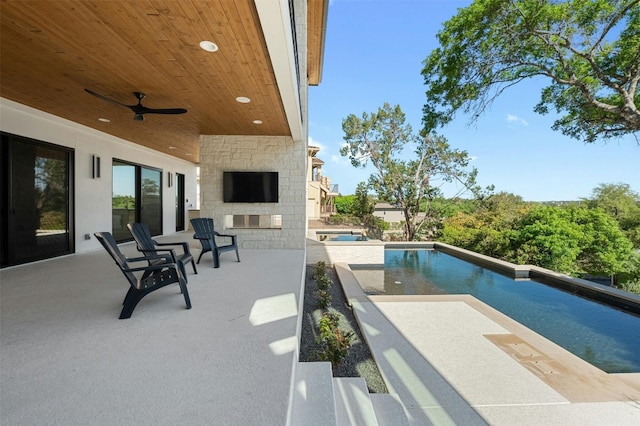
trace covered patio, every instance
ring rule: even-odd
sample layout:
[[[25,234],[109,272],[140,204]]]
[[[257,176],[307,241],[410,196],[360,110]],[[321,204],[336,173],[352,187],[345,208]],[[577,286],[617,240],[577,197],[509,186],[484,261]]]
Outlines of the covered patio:
[[[211,424],[286,425],[293,366],[297,351],[298,305],[303,278],[305,250],[241,250],[241,264],[230,254],[222,255],[220,269],[214,269],[211,256],[204,255],[196,275],[188,268],[189,289],[193,308],[187,311],[177,285],[158,290],[142,300],[129,319],[120,321],[118,317],[128,284],[113,261],[103,249],[7,269],[0,270],[1,324],[1,420],[5,425],[106,425]],[[191,233],[176,233],[160,241],[190,241]],[[135,246],[131,243],[120,245],[125,254],[135,255]],[[199,251],[192,242],[194,254]]]

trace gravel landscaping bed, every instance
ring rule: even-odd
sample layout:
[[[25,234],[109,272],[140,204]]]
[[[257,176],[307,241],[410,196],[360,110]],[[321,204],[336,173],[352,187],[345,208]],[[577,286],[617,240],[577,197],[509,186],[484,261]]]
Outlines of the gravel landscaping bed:
[[[332,279],[333,283],[329,289],[332,299],[331,306],[326,310],[338,314],[339,318],[338,326],[344,333],[353,332],[352,345],[345,360],[339,365],[333,368],[333,377],[362,377],[366,382],[370,393],[388,393],[385,383],[358,326],[357,322],[351,309],[348,305],[340,283],[334,269],[328,266],[325,273]],[[320,320],[324,311],[318,308],[318,302],[314,294],[318,287],[313,277],[314,265],[307,265],[303,312],[303,319],[300,349],[300,362],[317,361],[316,353],[320,348],[317,340]]]

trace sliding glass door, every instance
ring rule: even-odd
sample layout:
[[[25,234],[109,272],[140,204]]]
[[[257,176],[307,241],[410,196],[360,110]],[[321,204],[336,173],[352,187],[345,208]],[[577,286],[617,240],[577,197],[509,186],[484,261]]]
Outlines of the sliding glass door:
[[[126,224],[134,222],[146,223],[150,228],[152,235],[158,235],[162,233],[162,198],[161,194],[162,182],[162,174],[161,170],[113,159],[112,232],[114,236],[119,242],[133,239],[126,226]]]
[[[62,147],[10,134],[2,133],[0,151],[0,214],[0,266],[8,266],[73,253],[74,249],[74,241],[72,229],[72,187],[72,177],[73,151]]]
[[[141,177],[139,222],[147,223],[150,229],[152,235],[158,235],[162,234],[162,201],[161,197],[162,179],[162,174],[161,170],[150,169],[145,167],[140,167]]]

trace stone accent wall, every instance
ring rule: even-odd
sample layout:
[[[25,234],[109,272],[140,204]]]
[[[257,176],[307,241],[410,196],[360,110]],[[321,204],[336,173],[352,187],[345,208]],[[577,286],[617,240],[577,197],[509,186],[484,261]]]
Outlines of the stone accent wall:
[[[200,217],[214,217],[217,232],[237,234],[240,248],[271,249],[304,249],[306,228],[306,164],[307,144],[285,136],[232,136],[200,135],[200,205]],[[277,171],[279,175],[279,203],[223,203],[223,171]],[[282,229],[225,229],[225,219],[226,215],[281,215]]]
[[[323,242],[315,241],[311,238],[307,240],[307,264],[314,264],[319,261],[323,261],[330,265],[340,262],[351,264],[384,265],[384,257],[385,243],[378,240],[374,240],[363,242],[340,242],[336,241],[328,242]]]

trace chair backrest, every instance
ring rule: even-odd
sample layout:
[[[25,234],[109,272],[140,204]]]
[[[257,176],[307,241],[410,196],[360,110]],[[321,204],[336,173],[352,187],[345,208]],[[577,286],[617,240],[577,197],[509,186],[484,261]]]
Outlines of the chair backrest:
[[[215,233],[214,226],[214,222],[212,218],[193,218],[190,220],[193,227],[195,233],[195,237],[199,239],[203,246],[203,248],[208,249],[212,248],[210,240],[215,247],[215,238],[214,240]]]
[[[156,242],[152,238],[149,227],[146,223],[128,223],[127,227],[132,235],[139,249],[145,250],[145,255],[152,255],[157,254],[154,249],[156,248]]]
[[[130,283],[130,284],[135,286],[137,279],[133,273],[127,271],[128,267],[128,262],[126,257],[120,250],[112,234],[108,232],[96,232],[94,235],[113,259]]]

